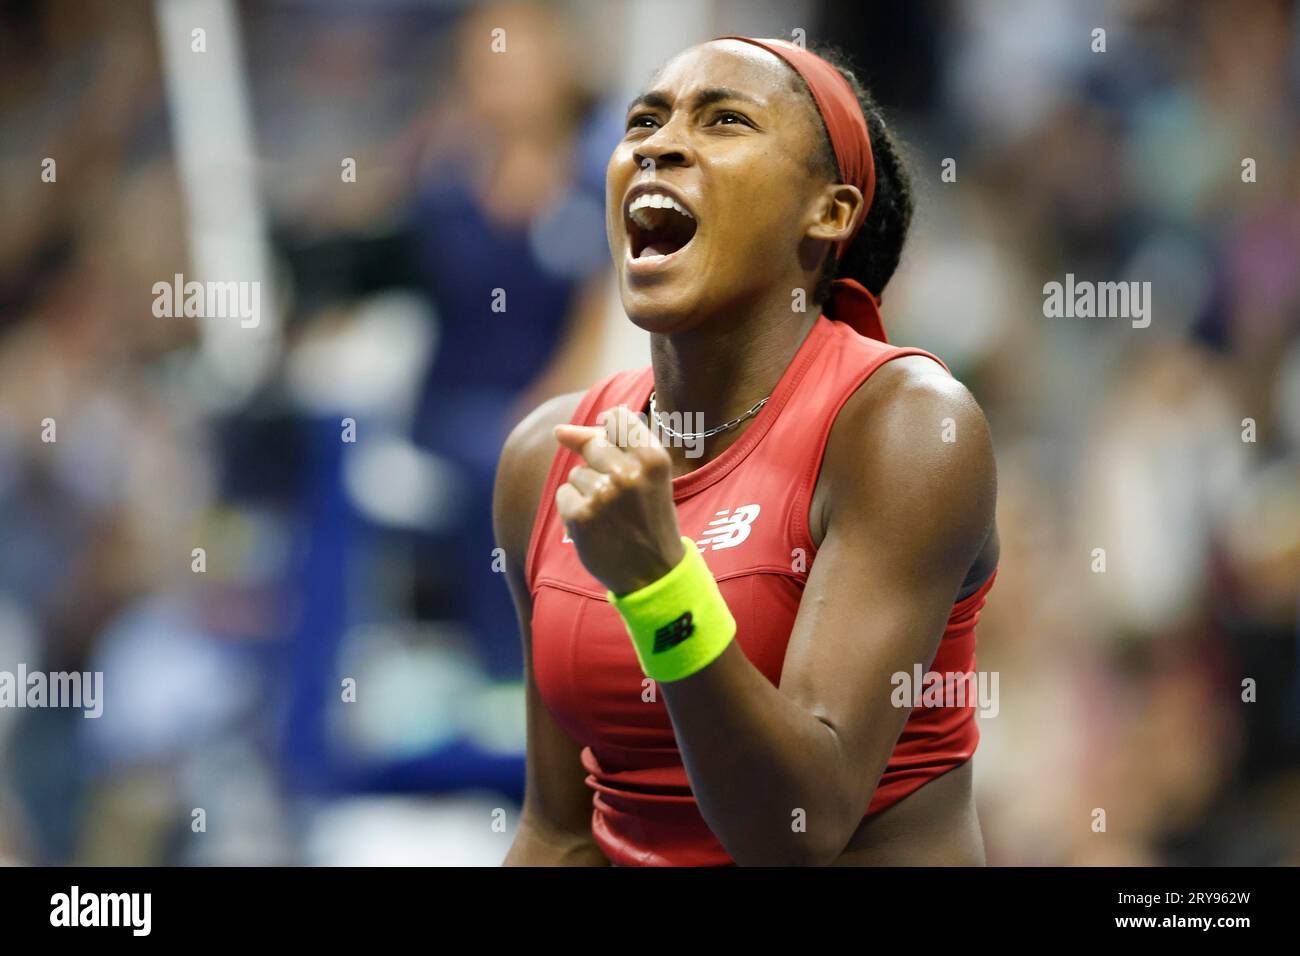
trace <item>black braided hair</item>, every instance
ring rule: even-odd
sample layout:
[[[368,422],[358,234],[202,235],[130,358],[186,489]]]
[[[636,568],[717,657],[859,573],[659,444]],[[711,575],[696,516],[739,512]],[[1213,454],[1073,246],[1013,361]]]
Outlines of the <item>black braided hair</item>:
[[[853,278],[879,297],[899,262],[914,210],[914,195],[902,145],[886,125],[881,108],[855,75],[852,64],[843,53],[834,47],[818,45],[814,51],[839,71],[855,94],[868,125],[876,176],[874,197],[867,216],[851,244],[837,264],[833,251],[828,255],[812,296],[815,305],[827,300],[833,278]],[[807,98],[822,131],[822,143],[809,157],[809,166],[813,174],[834,181],[842,181],[828,132],[807,86],[796,72],[791,70],[796,86]]]

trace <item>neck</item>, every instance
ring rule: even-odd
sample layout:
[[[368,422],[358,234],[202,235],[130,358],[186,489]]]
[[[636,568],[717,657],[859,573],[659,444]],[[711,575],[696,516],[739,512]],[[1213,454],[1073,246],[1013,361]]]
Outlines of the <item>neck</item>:
[[[650,342],[657,410],[661,414],[680,413],[684,422],[700,423],[680,430],[701,432],[741,416],[757,402],[770,395],[822,311],[818,305],[803,313],[791,311],[788,299],[774,307],[716,316],[680,333],[652,334]],[[669,444],[668,450],[674,464],[674,477],[692,470],[715,458],[736,441],[753,422],[752,418],[731,429],[687,447]]]

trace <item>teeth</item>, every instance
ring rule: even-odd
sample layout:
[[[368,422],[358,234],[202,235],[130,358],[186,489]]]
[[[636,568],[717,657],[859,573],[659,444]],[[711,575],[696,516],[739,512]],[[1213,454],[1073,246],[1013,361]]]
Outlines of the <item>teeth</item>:
[[[661,193],[643,193],[634,199],[629,207],[629,212],[637,223],[644,228],[649,224],[643,218],[636,215],[640,211],[647,208],[661,209],[666,208],[671,209],[691,219],[695,218],[683,206],[671,197]]]

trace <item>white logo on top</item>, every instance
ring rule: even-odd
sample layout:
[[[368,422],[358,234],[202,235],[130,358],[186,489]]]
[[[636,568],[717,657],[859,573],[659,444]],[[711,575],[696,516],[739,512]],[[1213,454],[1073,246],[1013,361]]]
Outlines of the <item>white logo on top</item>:
[[[761,505],[749,504],[730,510],[725,509],[716,513],[716,517],[709,522],[702,538],[696,541],[696,545],[702,550],[717,550],[739,546],[748,538],[752,529],[752,524],[759,514]]]
[[[762,506],[756,504],[742,505],[734,510],[725,509],[716,513],[715,518],[709,522],[702,538],[696,540],[696,546],[701,550],[719,550],[738,546],[746,540],[750,534],[753,521],[758,517]],[[574,543],[565,528],[561,544]]]

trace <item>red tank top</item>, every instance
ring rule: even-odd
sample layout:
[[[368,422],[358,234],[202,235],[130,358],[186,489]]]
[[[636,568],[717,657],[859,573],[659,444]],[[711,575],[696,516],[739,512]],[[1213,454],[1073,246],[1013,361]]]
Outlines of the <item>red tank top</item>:
[[[700,866],[734,863],[702,817],[691,790],[666,707],[642,673],[620,617],[606,599],[604,587],[584,568],[554,508],[554,493],[581,458],[560,447],[551,466],[532,532],[525,571],[532,602],[532,662],[539,695],[559,725],[582,747],[581,760],[593,791],[592,836],[614,864]],[[701,467],[672,481],[681,532],[695,538],[737,623],[736,640],[749,660],[777,686],[799,603],[816,551],[808,526],[809,507],[832,424],[845,401],[881,364],[904,355],[934,356],[915,348],[900,348],[863,337],[843,323],[819,316],[765,405],[739,440]],[[966,707],[915,707],[901,733],[865,814],[868,819],[971,757],[979,740],[973,701]],[[981,588],[954,606],[930,670],[942,673],[975,672],[975,625],[994,575]],[[571,421],[593,425],[598,412],[619,404],[643,411],[654,386],[651,367],[611,375],[588,390]]]

